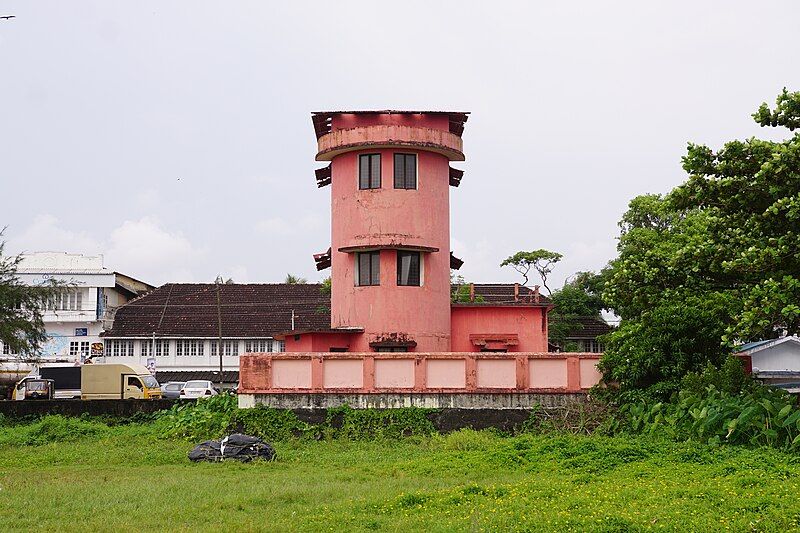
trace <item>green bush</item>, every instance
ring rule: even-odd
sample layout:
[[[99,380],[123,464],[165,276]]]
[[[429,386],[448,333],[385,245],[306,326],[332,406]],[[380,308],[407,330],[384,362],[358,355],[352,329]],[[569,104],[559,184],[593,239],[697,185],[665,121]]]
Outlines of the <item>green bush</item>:
[[[71,442],[90,437],[99,437],[108,433],[109,427],[101,422],[85,418],[75,418],[58,415],[47,415],[29,424],[9,426],[0,434],[0,445],[6,444],[19,445],[41,445],[58,442]]]
[[[261,407],[257,407],[250,409],[239,409],[234,413],[229,426],[232,431],[253,435],[268,441],[277,440],[281,441],[296,437],[315,436],[319,435],[319,429],[315,426],[301,422],[293,411]]]
[[[392,439],[414,436],[427,436],[436,433],[435,428],[427,416],[433,410],[418,408],[377,409],[353,409],[345,405],[344,407],[329,409],[327,413],[326,432],[327,436],[354,440],[375,439],[387,438]]]
[[[170,409],[159,413],[156,419],[156,423],[161,429],[165,436],[176,436],[194,440],[218,438],[226,432],[237,409],[237,398],[234,394],[225,393],[207,398],[199,398],[195,403],[181,403],[173,405]]]
[[[640,402],[623,405],[620,410],[619,430],[665,437],[676,440],[697,440],[713,445],[725,443],[775,447],[795,450],[800,448],[800,412],[794,399],[782,391],[755,386],[749,391],[741,393],[732,393],[719,390],[713,383],[700,393],[690,388],[681,391],[672,402]]]

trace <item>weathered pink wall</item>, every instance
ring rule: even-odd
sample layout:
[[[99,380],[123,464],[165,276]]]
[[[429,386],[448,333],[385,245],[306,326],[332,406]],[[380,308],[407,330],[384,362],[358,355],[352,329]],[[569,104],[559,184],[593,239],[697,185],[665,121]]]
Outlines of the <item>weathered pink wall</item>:
[[[546,323],[543,331],[544,308],[516,306],[502,307],[460,306],[456,305],[452,307],[451,320],[451,351],[460,352],[481,351],[470,341],[470,335],[493,334],[517,334],[519,342],[516,346],[508,346],[508,352],[547,352],[547,342]]]
[[[285,338],[285,348],[287,352],[326,352],[333,348],[345,348],[350,349],[351,342],[354,337],[350,334],[345,333],[323,332],[312,332],[298,335],[296,340],[294,335],[287,335]]]
[[[358,190],[358,154],[377,152],[371,149],[343,154],[333,159],[332,174],[332,327],[363,327],[366,334],[353,337],[352,351],[369,351],[368,343],[387,333],[405,334],[417,343],[416,351],[450,351],[449,186],[449,163],[445,156],[418,150],[418,190],[393,189],[393,149],[376,150],[382,155],[382,189]],[[436,252],[422,254],[423,283],[420,287],[398,286],[396,279],[396,250],[381,250],[381,286],[355,287],[355,254],[339,252],[339,248],[371,245],[406,245],[436,248]]]
[[[568,383],[567,367],[567,363],[566,359],[536,359],[529,362],[529,383],[531,388],[566,388]],[[591,363],[596,364],[596,360],[591,359]]]
[[[353,392],[366,393],[389,392],[511,392],[516,391],[561,392],[575,392],[587,389],[599,382],[600,375],[596,368],[599,354],[507,353],[281,353],[249,354],[240,356],[240,393],[305,392]]]
[[[415,360],[411,359],[375,359],[374,364],[374,382],[375,388],[380,389],[405,388],[410,389],[414,387],[415,381]]]
[[[332,117],[331,127],[332,131],[357,127],[365,127],[379,125],[394,125],[431,128],[445,131],[449,131],[449,117],[445,114],[410,114],[400,113],[388,114],[384,113],[364,114],[337,114]]]

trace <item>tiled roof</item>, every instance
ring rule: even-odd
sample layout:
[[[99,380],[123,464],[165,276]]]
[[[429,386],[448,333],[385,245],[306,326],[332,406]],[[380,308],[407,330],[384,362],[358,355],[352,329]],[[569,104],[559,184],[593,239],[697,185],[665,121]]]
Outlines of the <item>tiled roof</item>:
[[[271,337],[289,331],[330,331],[330,297],[321,293],[321,284],[221,284],[220,289],[220,304],[222,319],[222,333],[224,338],[256,338]],[[218,335],[217,284],[165,284],[120,307],[116,312],[112,329],[103,333],[103,337],[149,337],[155,333],[155,337],[202,337],[213,338]],[[517,299],[515,299],[515,284],[474,284],[475,295],[482,298],[483,302],[453,304],[457,306],[489,306],[496,305],[549,306],[551,301],[541,295],[537,304],[532,289],[520,285]],[[295,317],[294,329],[291,320],[293,310]]]
[[[566,336],[567,339],[593,339],[606,334],[613,330],[613,327],[601,319],[592,317],[580,317],[574,320],[576,325]]]
[[[168,382],[185,382],[193,380],[207,380],[215,383],[219,383],[219,371],[157,371],[155,377],[160,384],[164,384]],[[237,383],[239,380],[239,371],[223,371],[223,383]]]
[[[292,310],[295,316],[295,329],[314,330],[330,328],[329,297],[321,293],[319,284],[224,284],[219,286],[223,337],[270,337],[280,332],[292,329]],[[122,306],[117,310],[112,329],[104,333],[105,337],[151,336],[154,332],[157,337],[217,337],[218,331],[217,284],[166,284]]]
[[[453,303],[453,306],[490,306],[495,305],[542,306],[542,307],[551,305],[550,299],[540,294],[537,303],[534,290],[525,286],[512,284],[481,284],[475,283],[474,287],[475,299],[483,301]],[[515,298],[515,287],[518,287],[518,294]],[[469,287],[469,283],[464,286]],[[455,291],[456,286],[452,287]]]

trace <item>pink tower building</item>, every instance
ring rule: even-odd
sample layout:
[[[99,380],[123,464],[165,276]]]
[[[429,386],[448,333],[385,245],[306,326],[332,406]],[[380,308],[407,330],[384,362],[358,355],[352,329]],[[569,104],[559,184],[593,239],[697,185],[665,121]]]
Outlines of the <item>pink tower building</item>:
[[[471,285],[461,291],[470,296],[453,303],[450,271],[463,263],[450,253],[450,187],[458,187],[464,171],[450,167],[451,162],[464,160],[462,136],[468,113],[435,111],[338,111],[313,113],[313,121],[318,142],[317,160],[331,162],[316,172],[319,187],[330,185],[332,225],[330,250],[314,256],[319,270],[331,267],[331,328],[325,331],[293,331],[286,335],[286,351],[350,352],[393,351],[440,352],[461,351],[547,351],[547,301],[534,290],[511,284]]]
[[[451,287],[451,271],[463,263],[450,252],[450,187],[459,187],[464,172],[449,165],[465,158],[461,139],[468,113],[435,111],[332,111],[312,114],[318,145],[316,160],[329,163],[316,171],[318,187],[331,186],[331,248],[314,256],[318,270],[331,269],[330,326],[301,329],[294,324],[319,324],[327,311],[300,307],[299,315],[292,314],[292,330],[275,337],[285,341],[286,353],[245,353],[240,356],[239,407],[260,405],[285,408],[333,407],[392,407],[527,408],[539,404],[557,405],[570,395],[580,394],[598,382],[597,354],[547,353],[547,314],[552,304],[534,289],[514,284],[473,284]]]

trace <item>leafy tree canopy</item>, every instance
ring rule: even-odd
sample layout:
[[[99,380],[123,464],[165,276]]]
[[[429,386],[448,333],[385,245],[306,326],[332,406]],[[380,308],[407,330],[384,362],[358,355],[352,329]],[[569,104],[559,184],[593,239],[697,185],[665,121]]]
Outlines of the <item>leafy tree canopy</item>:
[[[645,195],[634,199],[620,222],[619,256],[607,268],[604,299],[622,319],[621,327],[611,335],[602,365],[608,378],[619,382],[623,388],[647,386],[657,382],[674,382],[687,372],[701,370],[709,361],[718,365],[736,343],[800,333],[800,135],[796,134],[781,142],[754,139],[730,141],[717,151],[703,145],[689,144],[682,164],[690,178],[667,195]],[[793,131],[800,123],[800,94],[783,91],[774,110],[765,104],[752,116],[763,126],[784,126]]]
[[[507,258],[501,263],[500,267],[510,266],[522,275],[524,279],[523,285],[527,285],[529,281],[529,273],[532,268],[538,273],[542,280],[542,284],[547,290],[549,295],[552,293],[547,284],[547,277],[552,271],[556,263],[562,259],[562,254],[543,249],[531,251],[520,251]]]
[[[299,276],[296,276],[292,274],[287,274],[287,275],[284,281],[285,284],[305,284],[308,282],[307,279]]]

